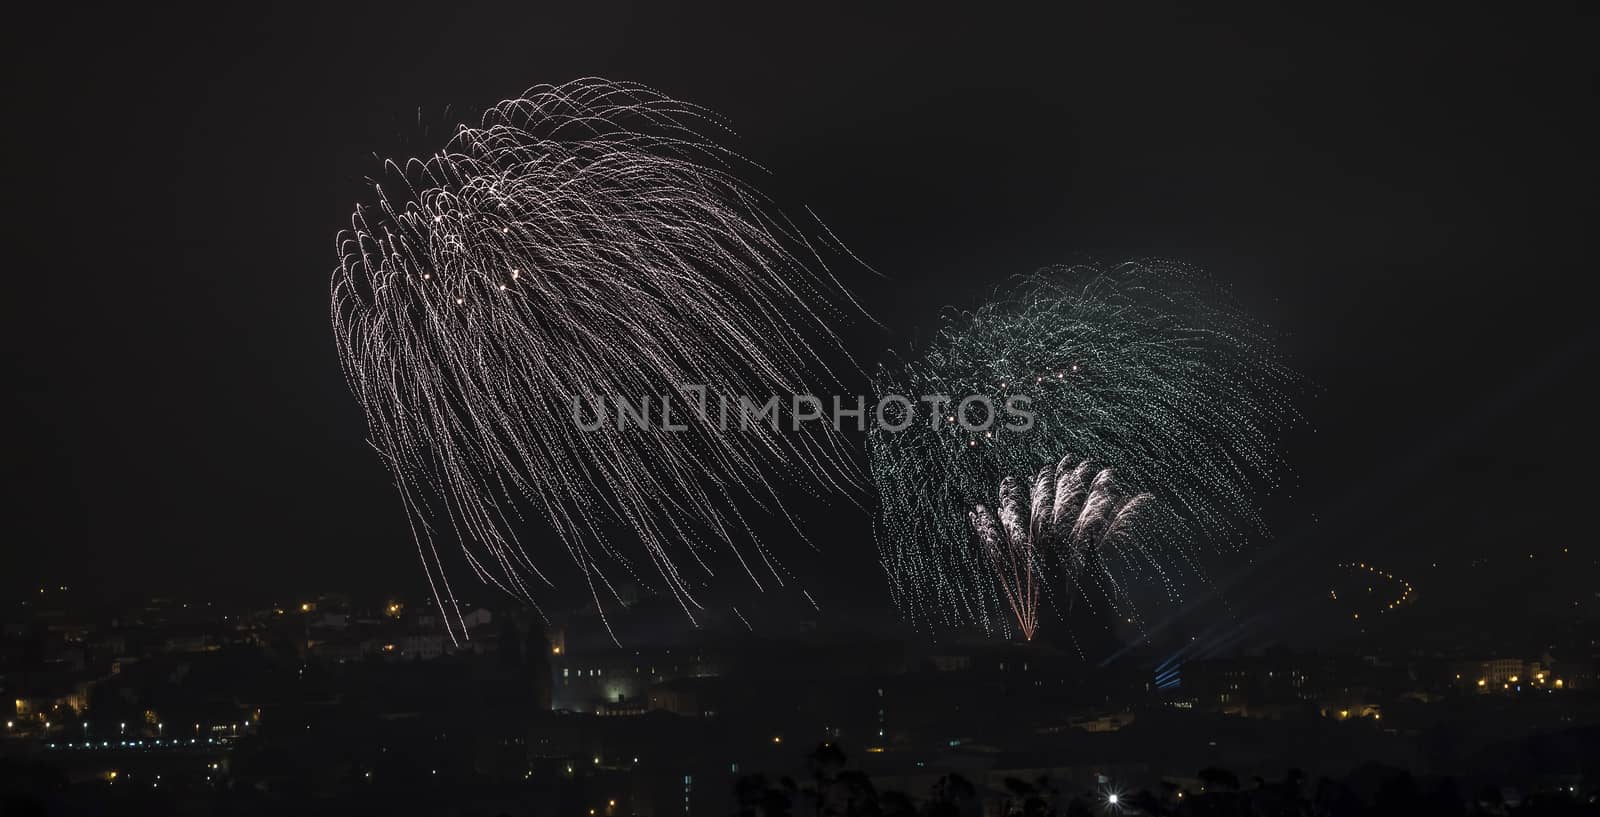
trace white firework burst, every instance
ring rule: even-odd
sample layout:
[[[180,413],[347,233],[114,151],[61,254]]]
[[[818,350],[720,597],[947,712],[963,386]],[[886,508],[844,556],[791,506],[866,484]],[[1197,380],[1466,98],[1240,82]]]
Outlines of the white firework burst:
[[[807,486],[847,487],[856,468],[835,434],[782,435],[763,425],[725,435],[704,409],[706,394],[805,394],[808,381],[831,378],[824,360],[841,350],[830,325],[843,314],[859,311],[824,261],[843,251],[823,228],[802,230],[735,173],[752,166],[705,135],[723,128],[711,113],[639,85],[591,79],[533,89],[488,109],[477,126],[461,125],[433,156],[384,163],[392,184],[374,183],[375,201],[358,208],[338,241],[340,263],[330,282],[332,322],[348,383],[365,410],[373,444],[391,469],[435,595],[446,610],[454,606],[443,550],[458,545],[477,577],[532,602],[536,586],[553,584],[545,548],[525,542],[524,512],[548,522],[603,611],[617,575],[666,588],[693,617],[697,590],[715,570],[711,552],[731,553],[757,587],[784,583],[786,572],[739,511],[740,504],[784,517],[772,475],[785,473]],[[662,427],[580,431],[576,406],[650,399],[658,408],[663,395],[676,401],[678,432]]]

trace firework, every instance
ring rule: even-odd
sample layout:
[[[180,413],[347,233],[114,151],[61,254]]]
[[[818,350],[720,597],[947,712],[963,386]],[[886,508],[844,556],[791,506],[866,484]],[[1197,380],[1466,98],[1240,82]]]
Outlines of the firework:
[[[1008,478],[1000,485],[998,510],[992,511],[980,504],[969,514],[975,533],[984,550],[983,555],[993,570],[998,584],[1017,624],[1025,639],[1031,640],[1038,623],[1039,599],[1042,586],[1042,561],[1036,546],[1035,532],[1029,526],[1024,506],[1026,502],[1015,480]]]
[[[975,432],[983,417],[957,416],[960,409],[897,433],[872,432],[867,439],[871,473],[880,494],[876,535],[894,600],[909,620],[928,628],[978,627],[990,632],[1008,632],[1009,592],[996,584],[983,548],[971,548],[972,522],[967,515],[1003,477],[1033,473],[1071,451],[1079,456],[1073,472],[1090,461],[1114,468],[1131,493],[1155,498],[1139,515],[1143,547],[1160,557],[1149,564],[1163,592],[1175,597],[1186,579],[1201,577],[1200,552],[1231,547],[1263,524],[1253,498],[1260,489],[1274,487],[1283,465],[1275,446],[1282,429],[1298,419],[1289,399],[1297,380],[1274,354],[1265,329],[1247,316],[1202,274],[1176,263],[1152,262],[1050,268],[1020,278],[975,312],[946,314],[947,325],[919,357],[882,368],[873,382],[877,394],[985,396],[991,405],[1021,398],[1036,416],[1030,429],[1000,423]],[[1067,574],[1104,579],[1097,569]],[[1092,480],[1081,489],[1093,496]]]
[[[1039,470],[1027,488],[1010,476],[1002,480],[995,512],[979,504],[968,517],[1021,633],[1031,641],[1038,625],[1040,590],[1047,586],[1046,574],[1057,573],[1070,601],[1083,595],[1096,595],[1123,616],[1136,614],[1124,577],[1143,573],[1147,567],[1159,572],[1165,556],[1157,552],[1134,530],[1153,497],[1144,492],[1127,499],[1118,492],[1113,471],[1070,456]]]
[[[721,563],[737,564],[758,587],[784,583],[786,571],[748,525],[739,505],[784,517],[770,474],[791,473],[807,485],[849,486],[851,458],[832,434],[782,436],[759,425],[739,434],[720,434],[682,383],[734,394],[800,393],[809,379],[830,378],[823,359],[839,349],[829,325],[855,307],[823,260],[841,250],[822,229],[801,230],[734,172],[750,165],[706,136],[723,128],[709,112],[636,85],[590,79],[535,89],[488,109],[477,126],[461,125],[433,156],[385,163],[386,178],[338,239],[340,260],[331,282],[331,318],[348,383],[364,408],[373,444],[391,470],[440,606],[455,607],[444,554],[457,545],[476,577],[532,602],[535,588],[552,585],[547,550],[519,540],[525,514],[548,522],[604,614],[615,576],[667,589],[693,617],[696,593]],[[671,422],[687,428],[578,429],[577,408],[651,399],[659,412],[661,395],[678,402]]]

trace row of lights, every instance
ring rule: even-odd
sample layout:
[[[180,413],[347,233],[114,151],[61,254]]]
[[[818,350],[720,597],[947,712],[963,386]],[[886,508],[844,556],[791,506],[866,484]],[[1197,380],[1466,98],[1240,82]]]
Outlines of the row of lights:
[[[1517,675],[1513,675],[1508,678],[1508,681],[1502,684],[1502,689],[1510,689],[1511,684],[1519,683],[1521,677]],[[1534,683],[1538,685],[1544,685],[1547,675],[1543,672],[1537,672],[1534,677]],[[1553,688],[1564,688],[1564,679],[1557,678],[1552,681]],[[1488,682],[1486,678],[1479,678],[1475,684],[1480,688],[1485,688]]]
[[[174,747],[189,745],[198,745],[199,741],[195,738],[190,738],[187,742],[177,739],[165,742],[160,739],[149,741],[150,745],[157,746],[168,745]],[[81,745],[71,742],[62,743],[60,747],[70,749],[76,747],[87,749],[95,748],[96,744],[92,741],[84,741]],[[142,740],[125,741],[116,742],[119,747],[142,747],[147,744]],[[102,748],[108,748],[113,744],[109,741],[103,741],[98,745]],[[219,741],[208,737],[205,742],[210,745],[216,745]],[[48,746],[51,750],[58,748],[58,744],[49,742]]]

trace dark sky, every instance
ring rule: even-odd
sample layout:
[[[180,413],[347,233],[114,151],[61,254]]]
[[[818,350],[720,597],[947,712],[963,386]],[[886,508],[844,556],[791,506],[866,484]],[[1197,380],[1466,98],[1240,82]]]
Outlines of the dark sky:
[[[1287,441],[1302,487],[1270,502],[1281,538],[1248,582],[1291,564],[1380,557],[1428,588],[1531,591],[1593,570],[1594,376],[1595,75],[1592,20],[1469,11],[1359,14],[1328,5],[1296,16],[1274,5],[1211,17],[1159,5],[1051,4],[1083,11],[824,9],[813,4],[741,4],[685,14],[660,4],[382,4],[281,10],[246,4],[62,12],[8,31],[9,354],[12,405],[5,583],[176,590],[211,596],[418,584],[421,578],[400,510],[341,377],[327,321],[335,234],[377,170],[375,157],[429,152],[449,126],[530,85],[592,75],[642,82],[724,113],[739,131],[737,147],[775,173],[767,188],[791,207],[806,203],[886,279],[857,278],[856,287],[887,328],[857,332],[863,360],[927,334],[943,304],[969,305],[1008,275],[1079,257],[1169,256],[1206,267],[1284,333],[1288,356],[1318,387],[1305,406],[1315,433]],[[866,519],[844,516],[828,533],[840,576],[834,595],[878,592]],[[1471,570],[1471,559],[1527,557],[1540,568]],[[1566,546],[1584,558],[1545,563]]]

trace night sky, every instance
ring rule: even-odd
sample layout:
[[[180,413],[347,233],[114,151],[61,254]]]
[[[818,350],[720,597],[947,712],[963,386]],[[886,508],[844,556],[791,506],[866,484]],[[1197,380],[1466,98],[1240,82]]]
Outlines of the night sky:
[[[207,597],[419,586],[422,575],[386,471],[364,441],[364,422],[343,381],[329,328],[327,295],[337,233],[383,157],[430,152],[454,124],[531,85],[593,75],[641,82],[723,113],[739,132],[735,147],[774,173],[761,184],[791,210],[806,204],[883,277],[857,270],[848,281],[885,327],[853,326],[850,341],[866,365],[926,337],[943,305],[971,306],[1009,275],[1054,262],[1159,255],[1205,267],[1282,333],[1287,357],[1314,384],[1303,403],[1311,432],[1284,441],[1300,484],[1265,502],[1279,537],[1221,576],[1229,587],[1343,559],[1381,559],[1432,595],[1435,614],[1502,591],[1560,607],[1573,593],[1530,594],[1547,585],[1594,588],[1594,364],[1595,78],[1590,20],[1446,13],[1286,15],[1267,7],[1210,18],[1161,6],[1036,14],[968,6],[961,14],[754,4],[691,13],[595,4],[430,5],[284,10],[244,6],[177,12],[144,5],[7,26],[7,135],[10,426],[5,589],[64,583],[100,590],[162,590]],[[841,512],[818,523],[831,567],[823,597],[870,601],[883,593],[866,515]]]

